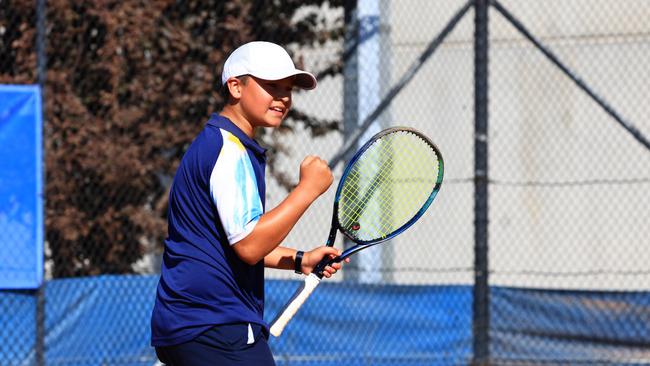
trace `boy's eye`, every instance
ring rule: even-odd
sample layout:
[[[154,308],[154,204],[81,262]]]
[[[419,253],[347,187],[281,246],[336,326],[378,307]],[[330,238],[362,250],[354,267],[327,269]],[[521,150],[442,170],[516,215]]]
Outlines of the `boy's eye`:
[[[294,89],[293,85],[284,85],[279,83],[271,82],[270,82],[266,85],[270,88],[277,90],[288,91],[290,92],[294,90]]]

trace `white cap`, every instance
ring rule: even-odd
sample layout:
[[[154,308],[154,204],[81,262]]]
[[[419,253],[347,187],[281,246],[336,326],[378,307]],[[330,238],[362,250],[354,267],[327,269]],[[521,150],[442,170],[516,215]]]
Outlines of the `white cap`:
[[[222,73],[222,85],[225,85],[229,78],[247,75],[251,75],[260,79],[269,80],[280,80],[291,76],[295,76],[295,80],[294,85],[303,89],[314,89],[317,83],[316,78],[310,73],[296,68],[291,58],[284,48],[274,43],[259,41],[253,41],[245,44],[236,49],[227,59],[224,65]]]

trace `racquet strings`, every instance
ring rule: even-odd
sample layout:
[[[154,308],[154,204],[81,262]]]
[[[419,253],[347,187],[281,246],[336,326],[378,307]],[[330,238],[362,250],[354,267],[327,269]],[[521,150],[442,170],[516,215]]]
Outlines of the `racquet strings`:
[[[338,204],[338,219],[342,229],[348,236],[361,241],[372,241],[386,237],[398,230],[418,214],[430,200],[433,190],[437,188],[442,179],[441,162],[436,150],[426,141],[417,134],[407,130],[397,130],[381,137],[372,143],[362,154],[350,169],[343,183]]]

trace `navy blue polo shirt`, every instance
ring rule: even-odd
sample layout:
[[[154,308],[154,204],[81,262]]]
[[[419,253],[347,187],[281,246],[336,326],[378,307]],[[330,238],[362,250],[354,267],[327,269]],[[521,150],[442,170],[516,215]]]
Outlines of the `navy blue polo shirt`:
[[[262,261],[253,266],[248,265],[237,256],[231,246],[249,234],[264,212],[265,198],[265,150],[256,143],[225,117],[213,114],[205,127],[187,150],[175,175],[169,198],[168,221],[168,236],[165,243],[161,272],[152,318],[152,345],[157,347],[174,345],[189,341],[215,325],[241,322],[257,324],[267,327],[263,319],[264,297],[264,266]]]

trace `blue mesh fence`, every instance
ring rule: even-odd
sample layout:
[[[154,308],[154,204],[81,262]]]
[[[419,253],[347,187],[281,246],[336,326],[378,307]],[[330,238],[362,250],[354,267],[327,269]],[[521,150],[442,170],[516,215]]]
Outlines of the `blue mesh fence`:
[[[471,307],[472,291],[471,286],[452,286],[345,284],[324,283],[291,325],[285,336],[270,341],[278,365],[324,365],[343,360],[349,365],[431,365],[469,364],[472,357]],[[504,364],[516,362],[590,364],[616,359],[616,364],[642,364],[649,357],[647,340],[650,336],[650,328],[646,320],[650,297],[646,292],[556,291],[492,287],[492,357]],[[98,276],[100,277],[53,280],[45,285],[45,364],[52,365],[152,365],[157,361],[149,343],[150,330],[149,321],[158,276]],[[0,356],[6,365],[35,364],[34,344],[36,340],[35,298],[28,293],[4,292],[1,299],[5,341],[0,348]],[[274,314],[285,302],[284,294],[293,291],[299,281],[270,280],[267,284],[268,314]],[[324,347],[322,339],[312,334],[330,334]],[[585,313],[591,314],[590,321],[585,322]]]

